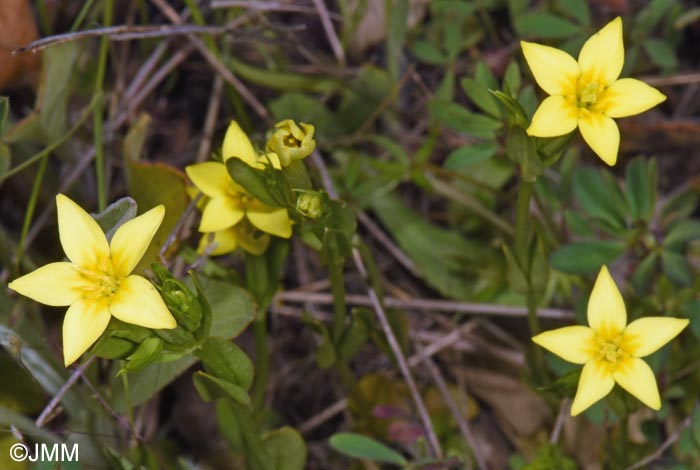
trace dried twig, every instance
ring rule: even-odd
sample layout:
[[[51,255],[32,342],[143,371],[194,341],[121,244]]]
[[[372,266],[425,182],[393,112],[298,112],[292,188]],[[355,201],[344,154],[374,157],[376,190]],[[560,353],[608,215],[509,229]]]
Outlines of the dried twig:
[[[431,451],[438,458],[442,457],[442,451],[433,427],[430,416],[411,373],[398,341],[388,321],[382,304],[376,291],[371,285],[364,262],[358,249],[354,246],[352,252],[354,262],[367,287],[368,296],[390,347],[398,364],[402,375],[407,385],[423,425]],[[337,198],[337,192],[319,152],[315,151],[312,155],[312,162],[320,171],[326,190],[331,197]]]
[[[219,111],[223,89],[223,81],[220,75],[216,75],[214,81],[207,108],[207,113],[205,119],[203,133],[195,160],[197,162],[203,162],[208,158],[211,148],[211,143]]]
[[[686,417],[672,434],[652,453],[633,465],[627,467],[627,470],[635,470],[638,468],[642,468],[651,463],[663,455],[666,450],[678,441],[681,436],[681,434],[690,424],[690,416],[686,416]]]
[[[47,421],[47,419],[52,413],[69,389],[73,386],[95,359],[95,356],[91,356],[83,363],[78,366],[72,373],[66,382],[58,391],[42,411],[36,420],[35,423],[37,427],[42,427]]]
[[[239,24],[230,24],[223,26],[204,26],[181,24],[175,25],[118,25],[87,30],[59,34],[38,39],[13,51],[13,55],[28,52],[36,53],[53,46],[88,38],[107,36],[114,41],[125,41],[158,37],[167,37],[196,34],[220,35],[230,32],[237,28]]]
[[[302,5],[289,2],[262,1],[238,0],[214,0],[210,5],[212,9],[223,8],[241,8],[260,11],[273,11],[292,12],[313,15],[317,15],[317,11],[312,5]],[[342,16],[336,13],[328,12],[328,16],[332,19],[338,21],[342,21]]]
[[[243,100],[247,102],[259,116],[266,120],[268,119],[269,115],[268,111],[241,81],[236,78],[214,53],[213,54],[199,37],[190,34],[186,36],[215,71],[228,83],[234,87]],[[177,24],[181,24],[181,18],[165,0],[151,0],[172,23]]]
[[[525,307],[443,300],[439,299],[400,299],[392,297],[384,297],[384,303],[387,307],[420,310],[429,310],[480,315],[512,317],[527,317],[527,311]],[[275,302],[309,302],[328,305],[332,303],[333,299],[331,294],[296,290],[279,292],[275,298]],[[551,308],[540,308],[538,312],[538,317],[562,320],[574,320],[574,313],[568,310]],[[348,304],[364,306],[373,306],[372,300],[369,296],[353,294],[347,294],[346,299]]]
[[[425,356],[422,360],[432,377],[445,403],[449,409],[459,428],[466,442],[467,447],[472,449],[479,470],[488,470],[489,467],[473,434],[467,421],[462,414],[457,404],[449,391],[447,384],[442,374],[429,356]],[[418,343],[416,343],[419,351],[422,349]]]
[[[314,4],[331,47],[336,58],[339,64],[344,65],[346,62],[346,58],[340,41],[331,21],[328,10],[323,0],[313,0]]]
[[[463,325],[460,329],[453,331],[422,348],[419,352],[408,359],[408,366],[414,367],[421,363],[425,357],[429,357],[450,346],[459,341],[462,337],[478,327],[478,323],[474,320]],[[319,426],[329,419],[342,412],[347,408],[347,400],[343,399],[334,403],[297,427],[301,433],[307,433]]]

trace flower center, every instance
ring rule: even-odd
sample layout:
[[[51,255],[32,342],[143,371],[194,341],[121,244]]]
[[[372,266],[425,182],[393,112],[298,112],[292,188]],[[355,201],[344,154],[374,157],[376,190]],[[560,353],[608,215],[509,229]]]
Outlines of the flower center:
[[[113,268],[110,260],[104,260],[99,263],[95,269],[89,269],[81,267],[77,268],[80,275],[85,283],[82,287],[82,299],[91,300],[102,298],[111,298],[117,291],[121,280],[114,276]]]
[[[598,95],[598,82],[591,82],[579,89],[579,107],[588,108],[593,105],[597,101]]]
[[[290,133],[285,137],[283,141],[285,146],[290,147],[298,148],[301,147],[301,141],[296,138]]]
[[[595,351],[595,357],[600,361],[606,362],[612,366],[614,366],[619,362],[629,356],[629,355],[624,349],[620,347],[621,335],[619,335],[612,339],[596,338]]]

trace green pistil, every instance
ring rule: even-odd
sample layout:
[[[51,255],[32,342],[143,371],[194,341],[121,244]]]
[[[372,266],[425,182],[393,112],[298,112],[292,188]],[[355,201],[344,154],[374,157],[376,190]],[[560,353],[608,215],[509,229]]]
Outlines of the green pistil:
[[[582,107],[588,108],[596,102],[597,98],[598,85],[595,81],[587,85],[581,90],[580,95],[579,102],[579,106]]]

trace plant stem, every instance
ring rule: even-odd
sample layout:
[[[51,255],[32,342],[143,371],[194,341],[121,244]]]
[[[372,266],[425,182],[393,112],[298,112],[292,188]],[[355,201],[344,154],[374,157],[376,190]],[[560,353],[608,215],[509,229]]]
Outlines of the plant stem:
[[[329,261],[328,268],[333,298],[333,311],[331,333],[332,340],[336,348],[337,348],[344,331],[346,312],[346,292],[344,283],[343,272],[344,258],[335,252]]]
[[[100,212],[106,209],[107,195],[104,148],[103,145],[103,107],[102,92],[106,70],[107,58],[109,50],[109,37],[103,36],[100,41],[100,45],[94,94],[99,97],[93,112],[94,137],[96,173],[98,196],[98,208]],[[111,25],[114,7],[114,0],[105,0],[104,7],[103,26],[107,27]]]
[[[529,208],[533,190],[534,183],[521,180],[518,191],[515,218],[515,253],[516,257],[523,268],[527,268],[529,264],[528,247],[528,243],[530,238],[531,228],[529,221],[530,212]],[[527,275],[529,270],[525,269]]]
[[[267,332],[265,320],[266,315],[254,320],[252,325],[255,341],[255,376],[252,388],[252,394],[253,410],[261,409],[264,403],[267,384],[269,373],[269,363],[270,359],[267,341]]]

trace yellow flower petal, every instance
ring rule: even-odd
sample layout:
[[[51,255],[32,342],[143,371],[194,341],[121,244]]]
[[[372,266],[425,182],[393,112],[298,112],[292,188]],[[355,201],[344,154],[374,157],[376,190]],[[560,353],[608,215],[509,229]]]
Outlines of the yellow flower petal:
[[[68,306],[81,297],[81,289],[86,283],[72,263],[64,262],[57,262],[48,264],[9,283],[10,288],[23,295],[43,304],[54,306]]]
[[[521,41],[521,46],[526,60],[538,85],[549,95],[575,95],[576,91],[577,82],[580,75],[580,69],[576,60],[566,53],[558,49],[524,41]]]
[[[613,378],[619,385],[646,405],[655,410],[660,409],[661,405],[658,389],[654,374],[646,362],[638,358],[631,358],[620,362],[613,374]]]
[[[242,249],[254,255],[261,255],[267,248],[270,242],[270,235],[263,233],[251,226],[245,227],[246,224],[239,224],[233,228],[237,232],[238,241]]]
[[[200,254],[204,254],[205,252],[212,256],[216,256],[233,252],[238,247],[238,241],[233,228],[229,228],[214,232],[204,233],[200,239],[197,251]],[[215,243],[216,247],[212,249],[208,248]]]
[[[613,338],[622,333],[625,329],[627,318],[624,302],[620,293],[606,266],[602,266],[597,278],[588,303],[587,314],[589,326],[600,336],[604,338]]]
[[[199,229],[202,232],[216,232],[231,227],[240,221],[245,216],[245,211],[241,206],[240,202],[226,196],[219,196],[211,199],[205,207],[203,211]]]
[[[637,357],[644,357],[654,352],[663,346],[676,336],[689,324],[689,320],[685,319],[662,317],[645,317],[634,321],[629,324],[624,332],[621,347],[631,355]]]
[[[205,196],[214,197],[224,195],[227,193],[231,179],[223,163],[216,162],[206,162],[188,166],[184,169],[192,182]]]
[[[291,221],[286,209],[282,208],[274,208],[266,205],[256,200],[254,203],[249,206],[246,215],[250,222],[256,227],[262,231],[283,238],[288,238],[292,235]]]
[[[110,245],[111,255],[116,277],[121,278],[126,276],[132,272],[145,253],[162,222],[165,212],[165,206],[159,205],[120,226],[112,238]]]
[[[63,347],[64,363],[66,367],[78,359],[102,334],[105,330],[110,320],[110,314],[108,308],[108,299],[104,298],[96,301],[91,301],[79,300],[73,303],[69,308],[65,316],[63,323]]]
[[[165,329],[176,328],[176,321],[166,306],[155,287],[146,279],[137,275],[132,275],[122,280],[117,291],[112,297],[109,306],[109,310],[118,320],[148,328]]]
[[[570,326],[544,332],[532,338],[532,341],[559,356],[566,361],[578,364],[584,364],[591,360],[595,345],[595,332],[590,328],[582,326]]]
[[[612,119],[599,113],[595,113],[581,110],[578,125],[584,139],[594,152],[608,165],[613,166],[616,162],[620,139],[619,129]]]
[[[95,267],[101,260],[108,259],[110,254],[106,238],[102,230],[93,218],[72,200],[62,194],[57,194],[56,199],[60,242],[68,259],[78,266],[90,268]]]
[[[624,50],[621,18],[617,17],[598,32],[589,38],[583,46],[579,54],[578,63],[583,76],[586,82],[597,81],[605,86],[612,84],[619,76],[622,70],[624,62]]]
[[[608,366],[604,363],[599,361],[590,361],[584,366],[582,370],[576,395],[572,404],[571,411],[571,416],[576,416],[595,403],[607,395],[612,389],[615,382],[610,371]]]
[[[527,130],[528,135],[539,137],[552,137],[561,136],[569,133],[576,129],[578,121],[578,108],[568,100],[561,96],[550,96],[543,101],[537,109]]]
[[[635,115],[643,112],[657,105],[665,100],[666,96],[654,88],[639,80],[628,78],[617,81],[607,88],[596,107],[601,112],[606,115],[613,118],[620,118]]]
[[[233,156],[241,159],[251,166],[255,166],[258,156],[253,147],[249,139],[240,127],[236,121],[231,121],[224,138],[222,149],[222,156],[225,161]]]

